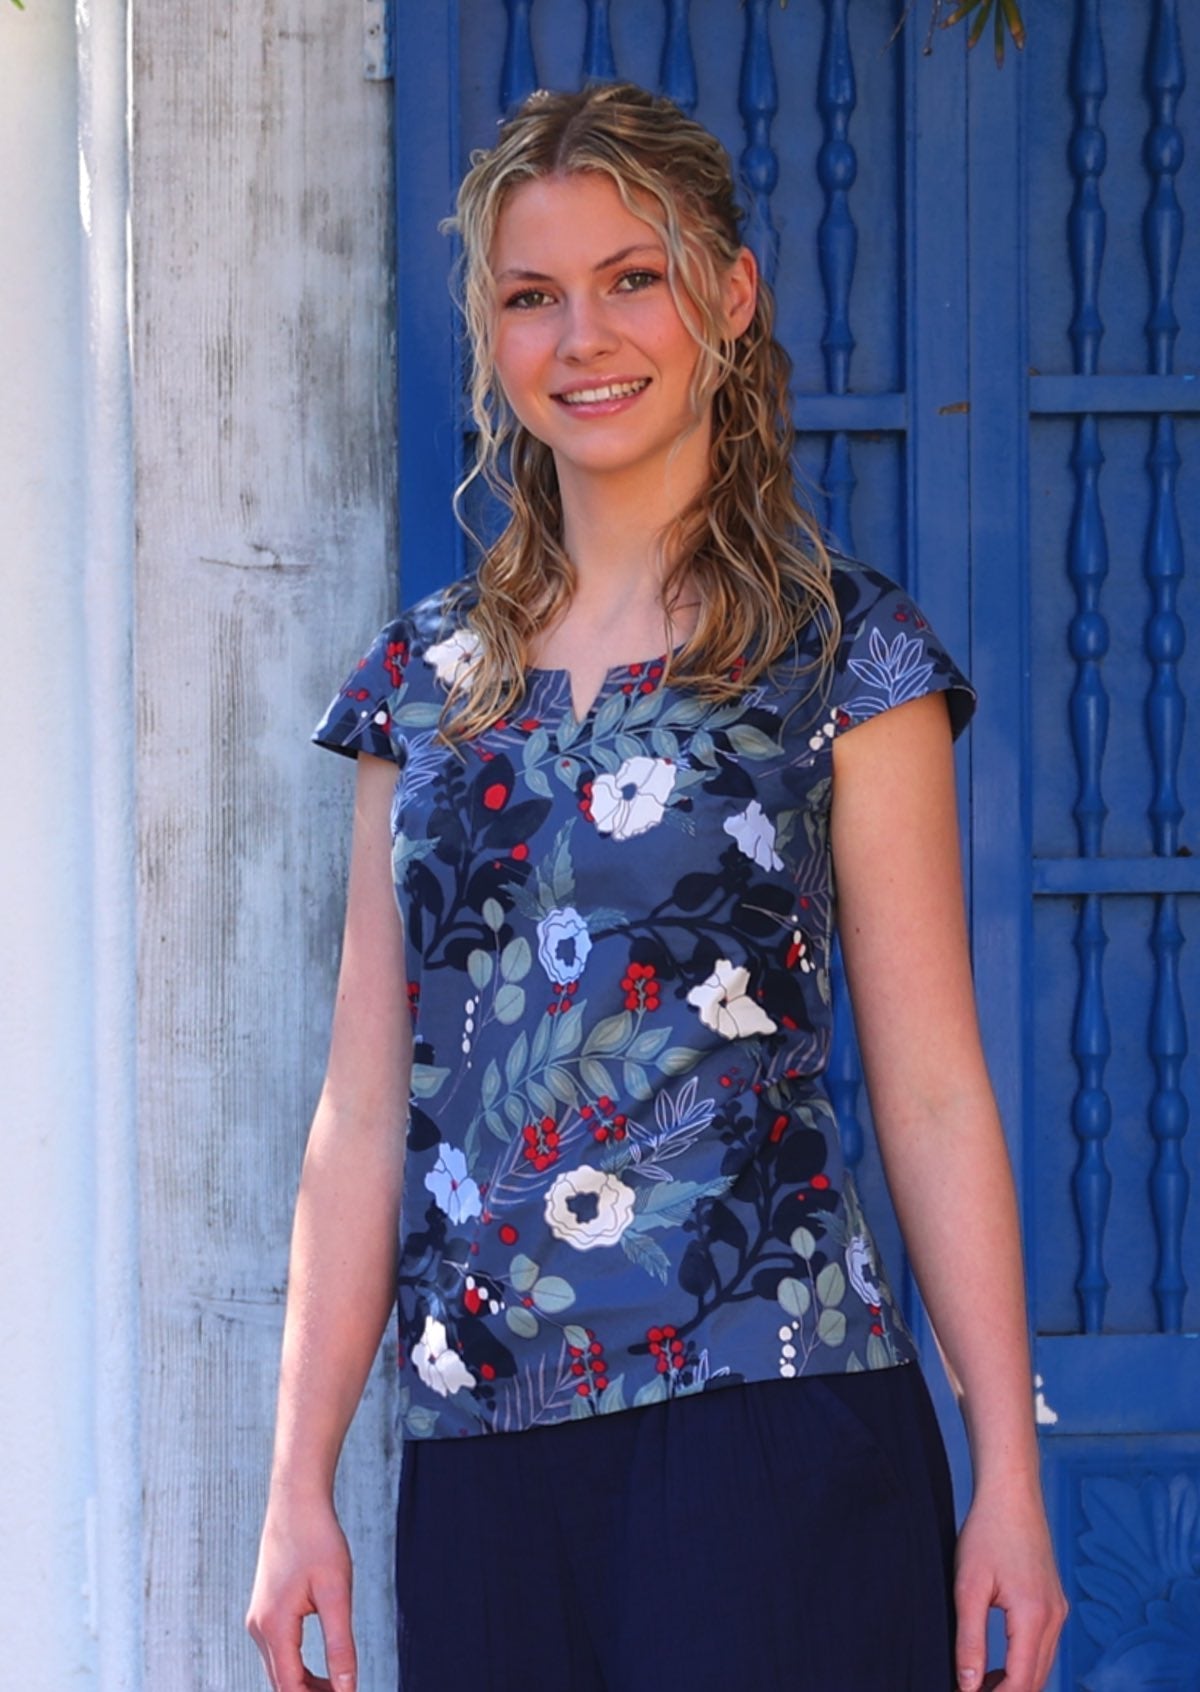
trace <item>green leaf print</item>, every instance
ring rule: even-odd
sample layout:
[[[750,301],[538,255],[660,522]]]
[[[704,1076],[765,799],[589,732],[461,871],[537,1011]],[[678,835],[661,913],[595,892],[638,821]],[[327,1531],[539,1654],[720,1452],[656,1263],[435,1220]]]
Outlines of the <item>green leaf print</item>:
[[[595,718],[593,730],[593,741],[603,739],[613,734],[624,718],[628,708],[627,697],[618,691],[602,705]]]
[[[414,1098],[423,1099],[434,1097],[450,1074],[449,1068],[413,1063],[410,1090]]]
[[[628,1042],[633,1028],[633,1019],[629,1011],[623,1011],[601,1020],[594,1026],[583,1045],[583,1055],[606,1054],[618,1051]]]
[[[503,981],[510,982],[519,982],[528,975],[532,966],[532,951],[528,940],[523,936],[519,936],[507,942],[500,956],[500,974]]]
[[[799,1226],[793,1232],[790,1237],[790,1247],[799,1256],[807,1260],[812,1257],[816,1249],[816,1238],[807,1227]]]
[[[777,1290],[777,1298],[784,1311],[793,1318],[802,1319],[808,1311],[811,1300],[810,1290],[807,1284],[795,1277],[784,1277],[779,1283]]]
[[[642,1102],[653,1100],[654,1094],[645,1070],[640,1064],[626,1060],[622,1067],[623,1078],[626,1090],[633,1097]]]
[[[749,723],[738,723],[730,726],[726,732],[731,745],[740,756],[756,760],[777,757],[783,752],[780,743]]]
[[[441,720],[441,705],[435,702],[414,702],[402,706],[391,713],[393,722],[409,727],[433,727]]]
[[[545,728],[538,728],[528,736],[523,749],[523,762],[527,780],[530,773],[545,757],[549,748],[549,734]]]
[[[702,1053],[696,1049],[681,1047],[668,1047],[657,1059],[658,1068],[666,1075],[682,1075],[691,1070],[700,1060]]]
[[[582,766],[577,759],[570,757],[562,757],[555,760],[554,765],[555,773],[559,780],[573,794],[578,788]]]
[[[604,1095],[611,1096],[616,1090],[615,1084],[604,1065],[592,1057],[581,1057],[579,1064],[581,1078],[585,1087],[596,1097]]]
[[[484,922],[494,933],[498,933],[504,926],[505,916],[502,906],[495,898],[489,897],[483,903],[481,914]]]
[[[523,988],[512,983],[505,983],[497,992],[493,1007],[496,1018],[502,1025],[510,1025],[520,1020],[524,1013],[526,996]]]
[[[873,1370],[889,1367],[893,1360],[890,1349],[884,1339],[878,1335],[872,1334],[868,1336],[866,1351],[868,1368]]]
[[[605,1388],[598,1401],[598,1410],[602,1414],[624,1410],[625,1406],[623,1379],[623,1374],[612,1379]]]
[[[481,1095],[482,1103],[485,1109],[493,1105],[500,1092],[501,1086],[501,1075],[497,1064],[494,1059],[489,1061],[484,1073],[481,1089]]]
[[[572,1106],[577,1100],[578,1092],[573,1078],[568,1071],[558,1066],[552,1066],[545,1071],[545,1080],[547,1087],[557,1100]]]
[[[629,1059],[640,1063],[650,1061],[657,1057],[669,1040],[671,1031],[668,1027],[659,1029],[643,1029],[632,1041],[626,1054]]]
[[[587,1349],[590,1343],[587,1331],[582,1325],[572,1323],[564,1326],[563,1335],[566,1344],[582,1351]]]
[[[532,1295],[536,1308],[546,1315],[557,1315],[569,1307],[575,1302],[575,1291],[563,1277],[548,1275],[537,1280],[532,1289]]]
[[[569,1012],[557,1015],[550,1048],[552,1055],[557,1058],[565,1057],[577,1049],[582,1038],[583,1018],[586,1003],[573,1005]]]
[[[552,792],[548,778],[545,772],[538,768],[530,768],[525,771],[525,782],[530,791],[545,799],[552,799]]]
[[[667,1396],[666,1378],[665,1374],[657,1374],[640,1388],[636,1394],[633,1402],[635,1407],[639,1407],[664,1401]]]
[[[831,1347],[837,1347],[845,1342],[847,1323],[844,1313],[838,1309],[826,1308],[821,1312],[817,1325],[817,1336],[821,1342]]]
[[[511,1134],[504,1124],[502,1119],[494,1109],[487,1109],[484,1114],[485,1123],[491,1133],[498,1139],[506,1144],[511,1141]]]
[[[522,1029],[510,1048],[505,1060],[505,1076],[510,1086],[514,1086],[522,1074],[526,1064],[528,1053],[528,1041],[525,1033]]]
[[[835,1306],[840,1304],[844,1296],[846,1284],[844,1274],[839,1264],[831,1262],[825,1265],[817,1276],[816,1287],[818,1297],[824,1306]]]
[[[524,1085],[525,1091],[537,1114],[553,1116],[557,1116],[557,1101],[545,1085],[531,1076],[526,1079]]]
[[[507,1325],[519,1338],[532,1339],[538,1335],[540,1325],[534,1313],[524,1306],[510,1306],[505,1311]]]
[[[541,1273],[539,1265],[524,1253],[518,1253],[511,1260],[509,1271],[510,1279],[515,1290],[523,1294],[529,1292],[538,1279]]]
[[[474,948],[468,956],[467,963],[468,974],[474,987],[481,991],[489,985],[494,971],[494,959],[492,954],[480,948]]]

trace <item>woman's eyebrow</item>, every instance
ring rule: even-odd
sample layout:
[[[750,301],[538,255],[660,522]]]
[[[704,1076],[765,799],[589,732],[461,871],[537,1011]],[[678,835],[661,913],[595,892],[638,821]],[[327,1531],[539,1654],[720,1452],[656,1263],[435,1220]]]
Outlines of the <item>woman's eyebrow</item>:
[[[598,262],[593,268],[596,273],[617,265],[636,253],[649,252],[662,256],[662,249],[660,245],[648,243],[636,243],[622,249]],[[552,276],[532,270],[517,268],[509,268],[496,274],[496,281],[515,280],[545,282],[554,280]]]

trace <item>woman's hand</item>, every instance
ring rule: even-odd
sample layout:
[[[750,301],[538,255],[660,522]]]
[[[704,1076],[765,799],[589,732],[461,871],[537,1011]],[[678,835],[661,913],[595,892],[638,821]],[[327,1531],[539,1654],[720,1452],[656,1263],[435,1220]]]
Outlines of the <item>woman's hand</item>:
[[[978,1490],[959,1537],[956,1560],[955,1596],[957,1615],[956,1669],[959,1692],[985,1692],[1000,1686],[1004,1692],[1041,1692],[1048,1677],[1068,1607],[1058,1577],[1040,1493],[1036,1482]],[[985,1674],[988,1610],[994,1606],[1006,1612],[1007,1649],[1005,1670]]]
[[[355,1692],[357,1685],[356,1655],[351,1624],[351,1563],[347,1543],[331,1503],[324,1497],[273,1497],[266,1516],[246,1626],[262,1655],[273,1692]],[[324,1640],[329,1678],[318,1677],[305,1668],[301,1654],[303,1618],[312,1613],[318,1615]]]

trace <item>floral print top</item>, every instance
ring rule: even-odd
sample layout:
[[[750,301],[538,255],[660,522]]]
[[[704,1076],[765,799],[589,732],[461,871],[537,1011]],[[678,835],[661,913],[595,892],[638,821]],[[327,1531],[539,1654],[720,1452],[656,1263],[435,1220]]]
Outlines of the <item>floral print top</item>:
[[[914,1357],[844,1162],[823,1076],[831,1037],[830,948],[834,911],[829,832],[833,739],[885,709],[931,691],[946,691],[955,734],[967,723],[975,696],[913,600],[876,570],[839,557],[833,573],[844,625],[831,686],[821,695],[788,656],[734,701],[715,704],[662,681],[662,660],[612,668],[582,722],[575,719],[566,671],[531,669],[519,710],[455,754],[434,735],[448,682],[471,661],[477,638],[435,593],[386,626],[338,693],[312,737],[323,746],[393,759],[399,771],[392,813],[395,885],[404,923],[415,1043],[398,1278],[402,1422],[409,1437],[432,1438],[519,1430],[761,1379],[894,1366]],[[810,623],[795,642],[800,665],[816,656],[819,635]]]

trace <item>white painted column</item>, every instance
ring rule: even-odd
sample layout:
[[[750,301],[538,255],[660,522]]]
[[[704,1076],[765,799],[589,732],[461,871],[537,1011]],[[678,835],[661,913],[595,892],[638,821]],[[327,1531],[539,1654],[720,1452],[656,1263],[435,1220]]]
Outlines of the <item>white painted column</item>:
[[[132,1384],[137,1320],[132,1096],[131,559],[125,272],[124,4],[104,0],[100,20],[80,10],[78,72],[76,16],[60,4],[0,9],[0,264],[0,414],[1,717],[5,803],[0,810],[0,1110],[4,1139],[3,1271],[0,1277],[0,1632],[13,1685],[40,1692],[89,1683],[120,1692],[138,1685],[137,1406]]]

